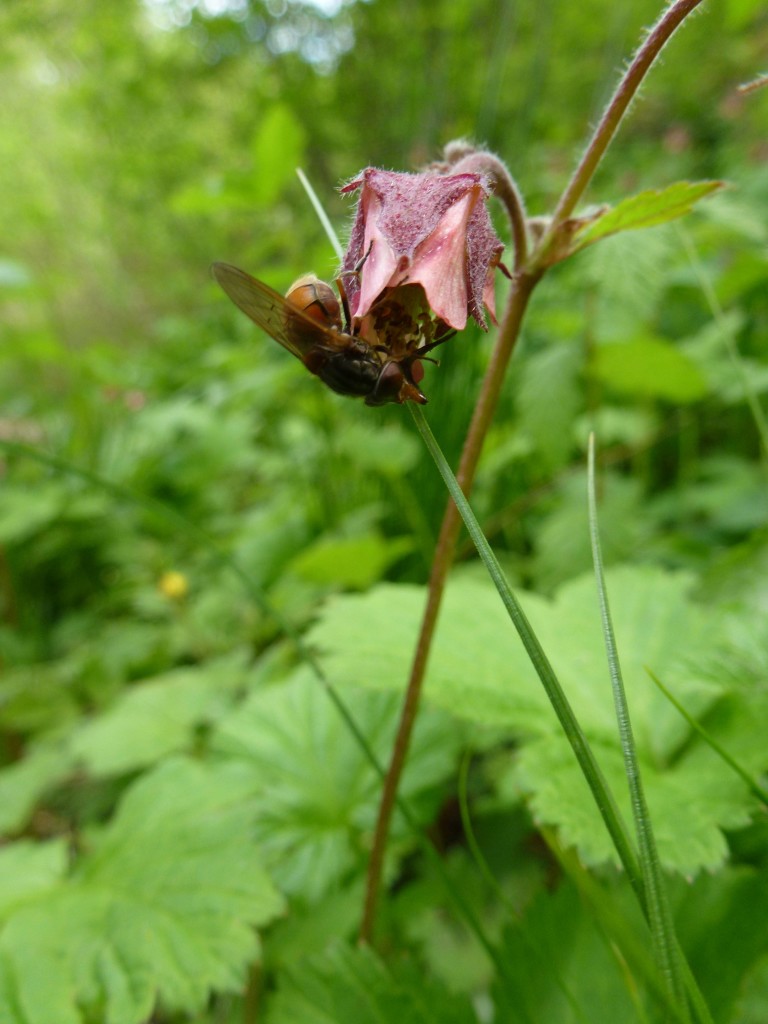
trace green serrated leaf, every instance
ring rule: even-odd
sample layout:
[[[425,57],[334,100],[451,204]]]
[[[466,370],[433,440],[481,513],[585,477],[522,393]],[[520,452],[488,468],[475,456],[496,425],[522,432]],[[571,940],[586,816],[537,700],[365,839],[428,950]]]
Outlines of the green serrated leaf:
[[[753,808],[746,788],[710,750],[693,739],[690,728],[647,677],[646,665],[652,667],[695,715],[701,715],[716,702],[722,686],[712,682],[706,663],[723,644],[726,626],[717,612],[695,604],[688,598],[692,578],[648,567],[622,568],[607,573],[614,623],[638,749],[644,767],[648,797],[664,864],[689,874],[721,863],[726,848],[722,830],[746,824]],[[563,741],[549,705],[491,584],[458,579],[448,587],[425,683],[425,699],[471,721],[506,728],[522,742],[510,783],[529,794],[539,817],[560,827],[564,843],[574,843],[591,863],[613,859],[613,850],[570,750]],[[529,594],[521,600],[587,735],[600,752],[600,762],[620,802],[626,789],[592,574],[563,586],[552,603]],[[330,602],[310,638],[321,649],[327,672],[338,682],[401,690],[407,673],[423,600],[422,588],[386,585],[360,597],[344,596]],[[361,677],[360,665],[377,666],[371,678]]]
[[[71,875],[18,907],[0,931],[0,958],[13,982],[14,1001],[25,1024],[82,1024],[83,1019],[103,1020],[107,1024],[138,1024],[149,1017],[158,998],[170,1009],[199,1012],[213,989],[232,991],[241,988],[246,968],[259,952],[254,928],[271,920],[282,908],[282,900],[263,871],[251,834],[242,773],[227,766],[215,770],[181,759],[167,762],[128,789],[113,821],[99,834],[92,837],[89,850],[76,865]],[[5,1008],[0,1003],[0,1019],[6,1020]]]
[[[660,859],[666,868],[690,877],[702,870],[714,870],[722,865],[729,851],[723,830],[743,827],[751,819],[752,807],[745,786],[712,751],[699,745],[675,766],[658,768],[646,755],[639,759]],[[616,861],[615,852],[592,801],[569,746],[561,735],[526,744],[501,783],[501,791],[510,794],[522,792],[529,793],[531,806],[537,821],[558,827],[563,844],[576,846],[585,864],[594,865]],[[598,760],[615,793],[621,811],[629,821],[631,810],[623,770],[623,761],[617,744],[593,742]]]
[[[651,189],[623,200],[575,233],[572,247],[577,250],[609,235],[622,231],[651,227],[679,218],[689,212],[696,203],[724,187],[725,183],[721,181],[688,182],[681,181],[661,189]]]
[[[523,730],[535,729],[548,714],[548,705],[519,642],[509,629],[507,617],[493,588],[484,582],[467,582],[447,587],[425,684],[425,694],[431,702],[469,720],[517,727]],[[402,692],[407,678],[426,591],[422,586],[383,584],[360,596],[342,595],[329,601],[307,640],[318,648],[329,676],[339,685],[362,686]],[[526,603],[526,611],[539,604],[540,600],[533,596]]]
[[[660,759],[671,756],[687,734],[687,727],[647,677],[644,665],[656,666],[660,675],[695,704],[695,714],[712,703],[720,691],[696,665],[724,639],[724,629],[717,614],[689,601],[692,578],[682,573],[672,574],[650,567],[618,567],[608,572],[616,631],[638,738]],[[510,632],[505,614],[490,583],[459,581],[449,586],[425,690],[436,703],[471,720],[494,722],[541,734],[551,734],[555,720],[517,637]],[[359,598],[344,596],[331,601],[309,637],[325,654],[324,662],[332,678],[341,683],[402,689],[411,652],[410,641],[417,631],[423,587],[384,585]],[[584,727],[594,735],[614,737],[613,711],[592,574],[588,574],[563,586],[551,603],[531,594],[522,595],[523,606],[550,657]],[[375,672],[360,674],[361,663],[377,667]]]
[[[267,1016],[267,1024],[339,1024],[349,1022],[358,1024],[478,1024],[469,1000],[448,991],[429,978],[415,964],[402,961],[393,968],[386,967],[373,951],[365,947],[354,949],[337,943],[324,954],[303,961],[281,978],[278,993]]]
[[[286,890],[314,902],[354,869],[362,871],[377,810],[380,780],[317,680],[304,670],[289,682],[259,691],[221,723],[212,738],[213,748],[241,767],[254,789],[255,831],[274,876]],[[442,714],[429,713],[419,717],[401,791],[407,801],[427,798],[427,814],[435,808],[429,792],[453,771],[460,736],[453,722]],[[400,707],[395,695],[358,691],[345,692],[345,702],[382,764],[389,752]],[[364,662],[357,662],[356,679],[367,670]],[[395,834],[403,837],[403,823],[396,818]]]

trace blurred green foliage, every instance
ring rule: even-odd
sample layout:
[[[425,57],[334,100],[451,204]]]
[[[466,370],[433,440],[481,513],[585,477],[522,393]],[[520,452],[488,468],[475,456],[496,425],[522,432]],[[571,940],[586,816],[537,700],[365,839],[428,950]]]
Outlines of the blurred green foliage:
[[[642,939],[599,825],[467,543],[462,543],[403,792],[492,941],[496,961],[458,918],[407,824],[398,821],[389,852],[380,955],[353,948],[379,780],[287,635],[304,633],[381,760],[386,760],[397,711],[402,688],[446,495],[402,408],[370,409],[332,394],[236,311],[208,278],[210,261],[228,258],[283,291],[303,271],[333,277],[334,255],[294,174],[304,168],[342,236],[352,213],[335,188],[368,164],[412,170],[460,135],[485,142],[509,164],[533,216],[548,213],[640,32],[659,14],[658,0],[359,2],[223,0],[4,0],[0,15],[0,687],[0,1019],[19,1024],[178,1022],[282,1021],[489,1021],[576,1021],[657,1020]],[[551,272],[536,293],[481,464],[472,504],[566,678],[611,776],[621,777],[591,583],[583,461],[589,430],[599,438],[602,540],[649,793],[674,891],[681,937],[718,1023],[759,1024],[768,1017],[765,885],[768,837],[752,797],[661,698],[643,672],[649,664],[751,773],[766,772],[768,457],[759,417],[768,387],[768,89],[743,96],[736,87],[763,70],[768,21],[760,0],[710,3],[676,35],[631,112],[587,199],[597,205],[686,179],[723,178],[732,184],[683,221],[605,238]],[[430,424],[455,464],[493,339],[468,328],[425,370]],[[476,869],[455,818],[459,750],[474,753],[468,793],[477,836],[504,899]],[[585,875],[561,854],[570,844],[595,871],[600,897],[587,900]],[[600,930],[622,946],[621,968]]]

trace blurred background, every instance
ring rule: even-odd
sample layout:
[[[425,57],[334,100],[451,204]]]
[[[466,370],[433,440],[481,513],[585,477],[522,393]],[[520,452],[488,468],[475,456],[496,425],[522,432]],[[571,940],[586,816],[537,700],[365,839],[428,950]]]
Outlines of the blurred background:
[[[413,170],[458,136],[487,144],[507,162],[535,216],[549,212],[640,35],[660,13],[658,0],[555,0],[406,2],[402,0],[82,0],[5,0],[0,11],[0,432],[5,447],[0,496],[0,652],[6,671],[6,725],[14,734],[48,725],[62,709],[102,703],[125,681],[242,646],[260,651],[276,627],[248,603],[207,539],[141,502],[157,498],[205,531],[294,622],[308,621],[319,599],[333,589],[364,588],[382,578],[424,581],[445,499],[403,408],[373,410],[331,394],[233,308],[208,277],[213,259],[233,261],[283,291],[300,272],[334,276],[335,257],[295,176],[303,167],[342,237],[353,213],[336,188],[366,165]],[[479,476],[475,503],[514,580],[546,593],[588,566],[582,470],[586,431],[596,426],[604,465],[604,543],[609,561],[633,559],[707,570],[735,545],[754,542],[768,512],[753,401],[767,387],[768,89],[742,96],[736,87],[765,70],[768,16],[758,0],[731,0],[706,6],[671,40],[589,191],[589,202],[602,203],[682,178],[725,178],[733,185],[679,226],[620,235],[554,270],[536,294]],[[470,329],[445,347],[440,368],[427,367],[430,420],[450,459],[457,456],[492,339]],[[60,464],[40,463],[21,444],[46,452]],[[728,345],[739,345],[743,362],[735,367]]]
[[[388,756],[400,695],[362,689],[402,685],[423,600],[424,584],[447,497],[404,407],[371,408],[331,392],[241,314],[209,277],[213,260],[234,262],[283,292],[300,273],[334,277],[335,255],[295,174],[302,167],[343,240],[354,210],[336,189],[368,165],[414,171],[459,136],[490,146],[510,166],[532,216],[550,213],[641,34],[660,14],[661,0],[61,0],[1,0],[0,30],[0,878],[0,1018],[18,1020],[216,1021],[261,1020],[283,967],[357,929],[380,781],[286,636],[286,621],[326,654],[326,667],[382,763]],[[648,701],[646,671],[709,658],[709,689],[692,668],[681,698],[756,775],[765,768],[768,470],[768,89],[737,90],[767,70],[768,14],[764,0],[706,3],[673,38],[642,90],[584,201],[605,204],[683,179],[722,179],[730,184],[680,222],[610,237],[551,270],[535,292],[479,469],[472,503],[511,580],[538,613],[586,705],[588,683],[597,689],[587,716],[608,755],[602,647],[584,632],[593,592],[586,510],[585,439],[597,432],[602,547],[613,576],[621,656],[643,688],[636,728],[667,822],[673,869],[685,876],[682,945],[699,953],[693,969],[714,994],[714,1020],[765,1021],[765,827],[745,791],[728,788],[661,697]],[[565,825],[565,846],[603,834],[582,812],[583,792],[526,688],[481,568],[464,536],[426,691],[444,699],[422,709],[402,791],[494,942],[512,922],[464,849],[456,802],[458,749],[473,751],[469,796],[482,847],[516,908],[530,909],[499,955],[533,1000],[522,1016],[537,1020],[555,989],[549,968],[567,962],[589,1020],[630,1020],[629,1000],[600,1002],[619,957],[594,958],[575,943],[592,909],[565,881],[521,802],[521,793],[546,794],[535,820]],[[457,993],[494,994],[491,961],[461,938],[431,866],[400,822],[390,845],[384,946],[412,970],[414,999],[443,1019],[460,1020]],[[451,462],[457,459],[495,335],[470,327],[440,349],[440,366],[425,365],[426,416]],[[725,1017],[754,958],[753,1011]],[[526,955],[542,936],[558,952],[531,971]],[[260,968],[252,930],[276,917]],[[521,779],[512,774],[528,736],[533,754]],[[425,983],[445,979],[443,1016]],[[727,657],[716,644],[727,626],[737,634]],[[269,1021],[307,1019],[288,1005]],[[608,761],[625,793],[618,747]],[[291,901],[287,914],[261,863]],[[622,954],[620,988],[635,991]],[[492,210],[500,236],[510,238],[501,210]],[[348,968],[349,992],[363,991],[357,972]],[[382,974],[386,998],[401,991]]]

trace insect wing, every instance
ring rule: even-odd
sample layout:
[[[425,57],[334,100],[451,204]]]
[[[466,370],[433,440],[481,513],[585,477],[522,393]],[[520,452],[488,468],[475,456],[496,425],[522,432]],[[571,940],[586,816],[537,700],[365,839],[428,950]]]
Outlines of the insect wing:
[[[302,360],[315,346],[338,348],[337,333],[324,328],[290,303],[272,288],[236,267],[225,263],[217,262],[211,268],[214,278],[237,307],[274,339]]]

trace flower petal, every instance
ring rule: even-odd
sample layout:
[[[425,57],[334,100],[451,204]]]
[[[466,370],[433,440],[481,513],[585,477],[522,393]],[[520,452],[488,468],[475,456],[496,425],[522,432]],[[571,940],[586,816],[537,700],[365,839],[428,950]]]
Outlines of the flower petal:
[[[354,307],[350,312],[354,317],[363,317],[368,313],[373,303],[385,287],[390,286],[397,269],[397,257],[378,227],[382,204],[379,196],[371,190],[365,190],[362,198],[365,227],[362,258],[364,262],[360,273],[361,283]]]
[[[417,248],[407,274],[409,283],[418,283],[423,286],[430,306],[439,317],[455,329],[460,330],[466,325],[468,306],[466,263],[466,236],[467,226],[476,203],[482,199],[482,190],[479,184],[470,190],[444,214],[434,231]]]

